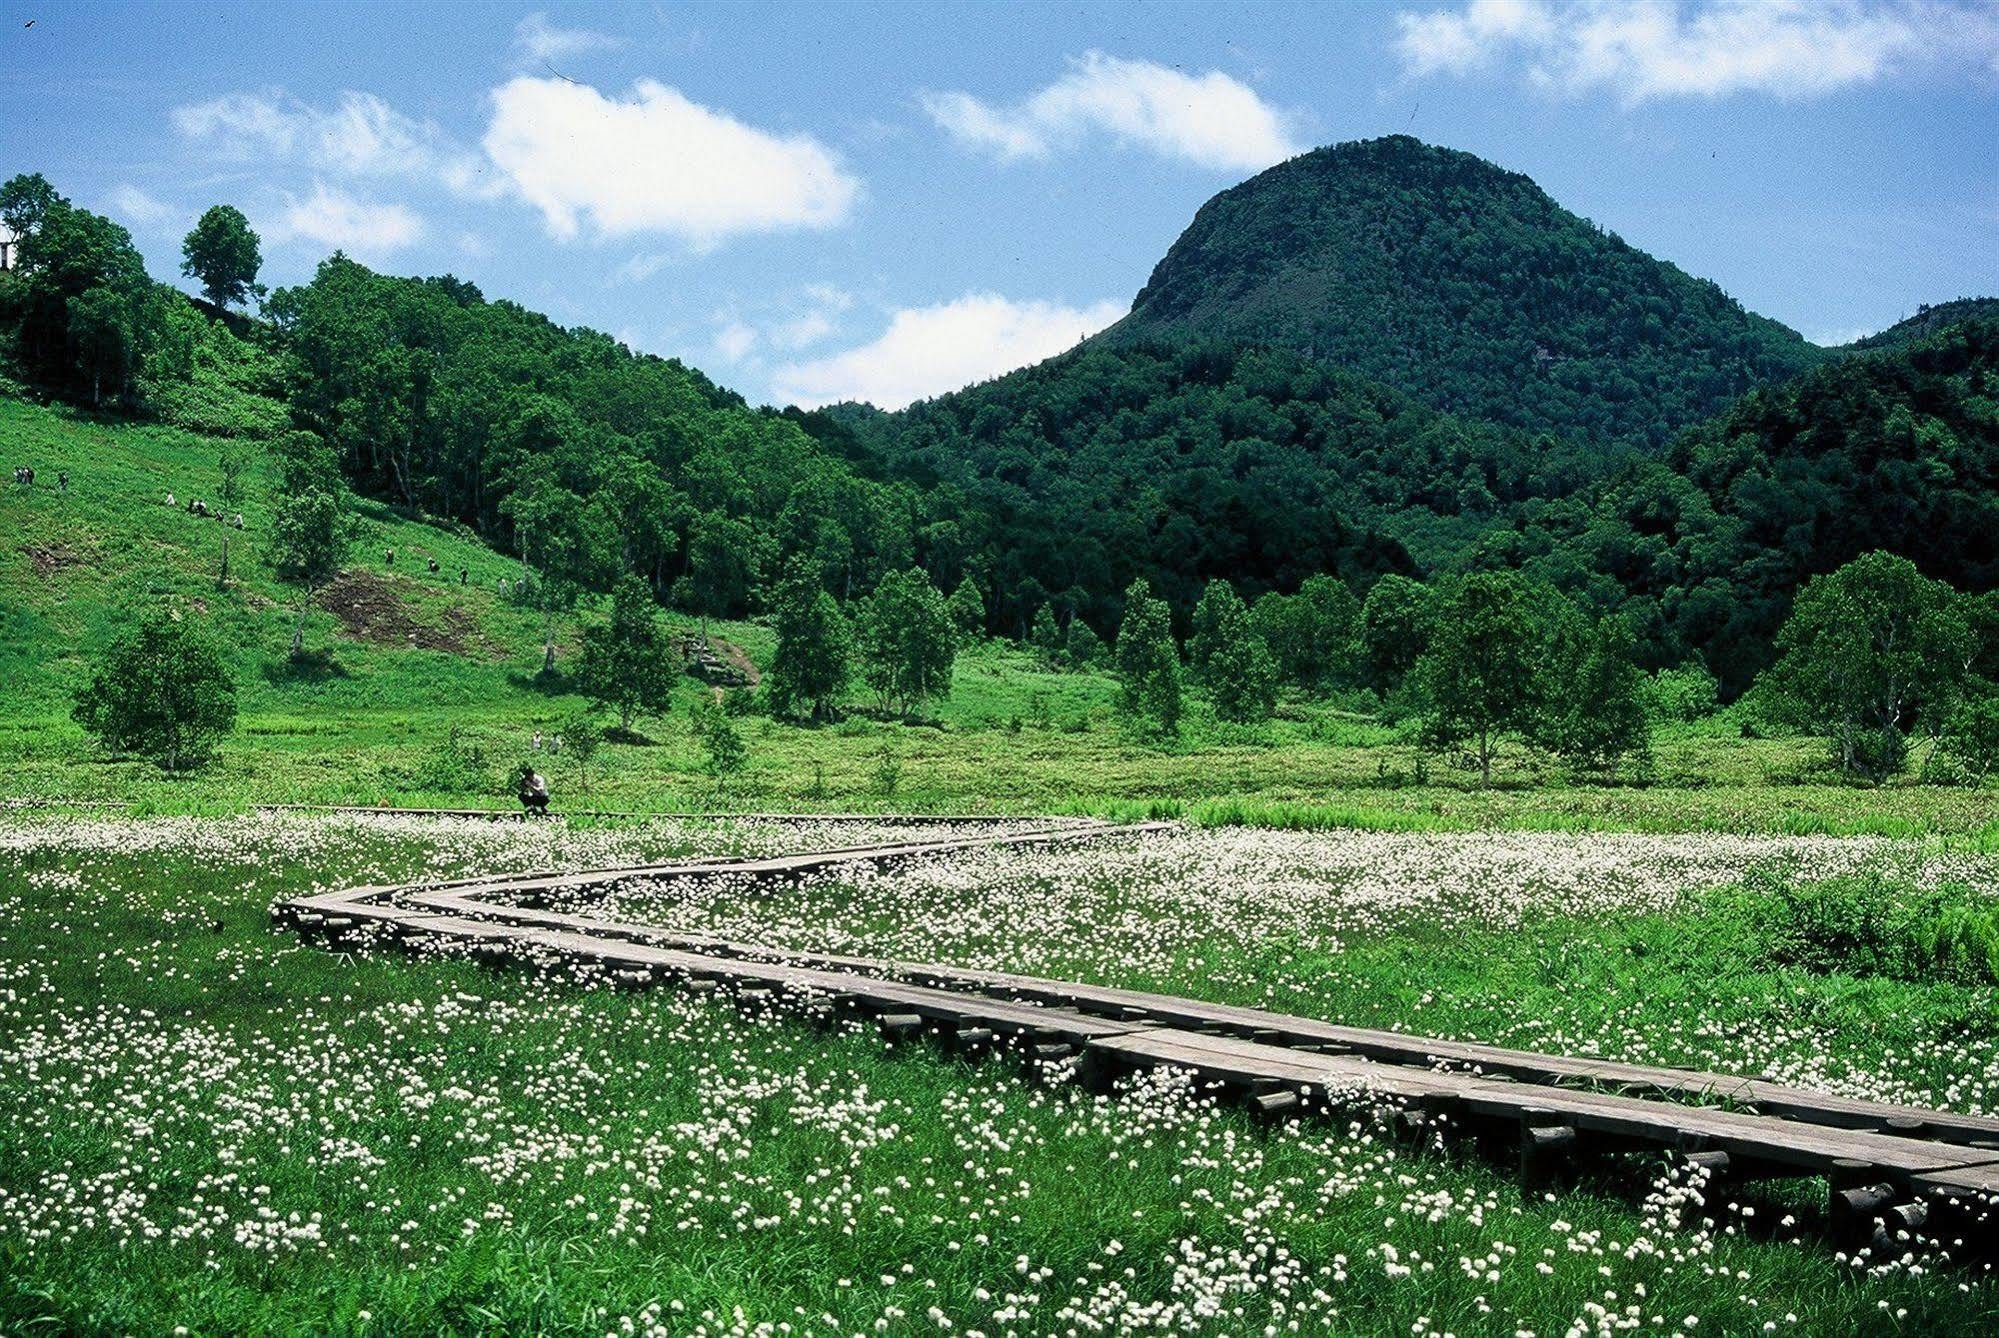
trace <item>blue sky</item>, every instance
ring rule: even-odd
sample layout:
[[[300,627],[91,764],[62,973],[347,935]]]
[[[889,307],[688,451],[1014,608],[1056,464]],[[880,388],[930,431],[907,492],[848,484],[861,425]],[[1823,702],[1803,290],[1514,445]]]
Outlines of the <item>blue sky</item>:
[[[180,238],[207,204],[236,203],[263,233],[266,283],[297,283],[335,246],[394,273],[457,273],[486,291],[695,364],[756,402],[822,402],[853,396],[894,406],[1045,357],[1118,316],[1203,200],[1296,150],[1403,130],[1530,174],[1561,203],[1822,342],[1843,340],[1955,295],[1999,293],[1999,7],[1986,0],[1407,0],[1338,4],[596,4],[531,8],[466,4],[127,4],[0,0],[0,175],[39,169],[70,197],[129,225],[157,277],[176,277]]]

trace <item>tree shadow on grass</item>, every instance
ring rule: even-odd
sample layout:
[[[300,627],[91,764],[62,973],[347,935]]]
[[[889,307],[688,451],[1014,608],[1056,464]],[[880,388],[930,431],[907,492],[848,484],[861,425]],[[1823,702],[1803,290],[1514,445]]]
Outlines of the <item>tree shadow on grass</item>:
[[[569,676],[558,671],[541,671],[527,672],[512,670],[507,673],[508,682],[515,687],[549,697],[570,695],[576,690]]]
[[[349,671],[339,663],[330,649],[320,649],[265,662],[262,671],[266,681],[275,686],[286,686],[321,683],[351,677]]]

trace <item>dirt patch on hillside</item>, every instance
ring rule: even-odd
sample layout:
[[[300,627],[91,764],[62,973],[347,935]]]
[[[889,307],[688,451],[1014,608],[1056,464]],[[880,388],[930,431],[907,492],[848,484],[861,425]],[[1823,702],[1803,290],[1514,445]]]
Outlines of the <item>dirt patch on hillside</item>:
[[[315,602],[337,617],[350,637],[376,645],[412,647],[463,655],[474,642],[484,643],[472,618],[460,609],[445,609],[439,626],[420,621],[393,581],[365,570],[351,570],[343,573],[319,593]]]
[[[30,561],[38,577],[46,579],[63,569],[80,565],[84,562],[84,557],[64,543],[57,542],[21,544],[19,551]]]

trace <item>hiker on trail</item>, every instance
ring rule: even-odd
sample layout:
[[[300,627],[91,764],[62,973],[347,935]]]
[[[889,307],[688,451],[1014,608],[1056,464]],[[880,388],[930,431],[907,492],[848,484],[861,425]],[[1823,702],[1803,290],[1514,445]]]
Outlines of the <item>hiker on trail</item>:
[[[385,565],[393,567],[395,559],[395,552],[393,548],[387,548],[385,551]]]
[[[66,471],[59,471],[58,480],[59,492],[66,494],[69,484],[69,477]]]
[[[461,567],[460,573],[461,583],[461,587],[469,585],[469,572],[467,568]]]
[[[550,742],[549,751],[552,755],[560,753],[562,746],[562,736],[558,733],[552,736]]]
[[[519,797],[527,814],[533,816],[546,816],[550,797],[546,780],[530,766],[522,777]]]
[[[165,504],[170,510],[176,508],[176,500],[175,495],[170,489],[165,496]]]
[[[233,527],[239,531],[244,529],[244,518],[240,511],[233,515]]]
[[[440,565],[434,556],[428,560],[428,569],[431,574],[437,574],[440,570]]]
[[[191,513],[200,516],[205,517],[209,514],[208,509],[204,501],[198,498],[191,500],[190,509]]]
[[[535,751],[541,751],[543,747],[543,737],[540,730],[536,729],[533,734],[532,746]]]

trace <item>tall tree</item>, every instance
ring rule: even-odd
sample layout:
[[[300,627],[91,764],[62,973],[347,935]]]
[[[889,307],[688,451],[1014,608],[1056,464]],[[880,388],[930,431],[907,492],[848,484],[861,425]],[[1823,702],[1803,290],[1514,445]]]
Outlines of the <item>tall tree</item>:
[[[947,602],[947,608],[953,627],[963,644],[972,644],[984,636],[987,616],[985,598],[975,577],[967,575],[959,583]]]
[[[1545,618],[1538,599],[1518,572],[1477,573],[1451,582],[1433,594],[1428,645],[1412,671],[1422,702],[1422,730],[1425,743],[1437,749],[1465,749],[1479,768],[1482,783],[1490,783],[1493,760],[1504,739],[1529,733],[1539,724],[1536,714],[1541,705]]]
[[[821,721],[832,718],[850,676],[851,636],[847,621],[830,594],[808,575],[795,573],[781,585],[773,600],[775,646],[768,678],[768,702],[773,715],[783,717],[802,715]]]
[[[148,610],[136,627],[115,639],[74,702],[73,719],[112,750],[147,755],[168,771],[203,765],[212,757],[221,738],[233,729],[236,715],[235,684],[215,644],[179,609]]]
[[[1386,694],[1399,687],[1422,654],[1429,633],[1428,592],[1421,583],[1391,572],[1381,577],[1370,590],[1362,608],[1361,631],[1369,678],[1376,689]]]
[[[1182,707],[1181,661],[1172,636],[1170,614],[1165,602],[1154,597],[1147,582],[1137,580],[1125,591],[1125,605],[1115,644],[1115,665],[1120,684],[1120,708],[1129,721],[1149,723],[1168,736],[1177,733]]]
[[[874,693],[881,710],[905,714],[918,708],[924,701],[949,695],[957,642],[942,597],[920,569],[890,573],[864,601],[857,622],[855,639],[862,679]]]
[[[1626,620],[1614,615],[1600,619],[1587,635],[1577,665],[1550,703],[1558,719],[1556,747],[1577,770],[1611,776],[1626,759],[1642,765],[1649,760],[1651,727],[1645,704],[1646,678],[1633,661],[1634,638]]]
[[[252,294],[261,295],[263,290],[255,283],[261,265],[260,242],[245,216],[231,205],[215,205],[207,210],[184,240],[182,274],[197,279],[210,303],[223,308],[245,301]]]
[[[628,735],[639,713],[663,713],[669,705],[675,672],[667,642],[659,627],[656,604],[645,581],[629,574],[616,584],[609,621],[585,628],[576,671],[577,686],[589,698],[618,712],[621,732]]]
[[[1196,634],[1191,654],[1219,717],[1240,724],[1267,719],[1275,703],[1277,668],[1262,634],[1252,624],[1248,608],[1227,581],[1211,580],[1195,610]]]
[[[94,287],[67,301],[69,338],[76,351],[79,368],[90,382],[92,405],[101,405],[106,379],[110,381],[117,396],[123,397],[135,356],[134,318],[131,303],[122,295],[106,287]]]
[[[1781,705],[1793,721],[1828,739],[1835,761],[1844,769],[1876,781],[1894,775],[1903,765],[1911,732],[1942,727],[1963,693],[1977,649],[1961,600],[1947,584],[1923,576],[1907,558],[1876,551],[1806,584],[1777,640],[1778,658],[1768,673]]]
[[[314,595],[338,574],[351,548],[352,528],[343,508],[337,467],[324,445],[308,433],[293,433],[274,448],[281,467],[280,500],[270,525],[266,556],[278,579],[295,588],[297,615],[290,647],[292,657],[302,655],[304,626]]]
[[[1323,574],[1310,577],[1290,597],[1272,591],[1259,598],[1251,609],[1252,624],[1264,637],[1282,678],[1307,687],[1321,687],[1356,680],[1360,670],[1362,605],[1343,581]]]

